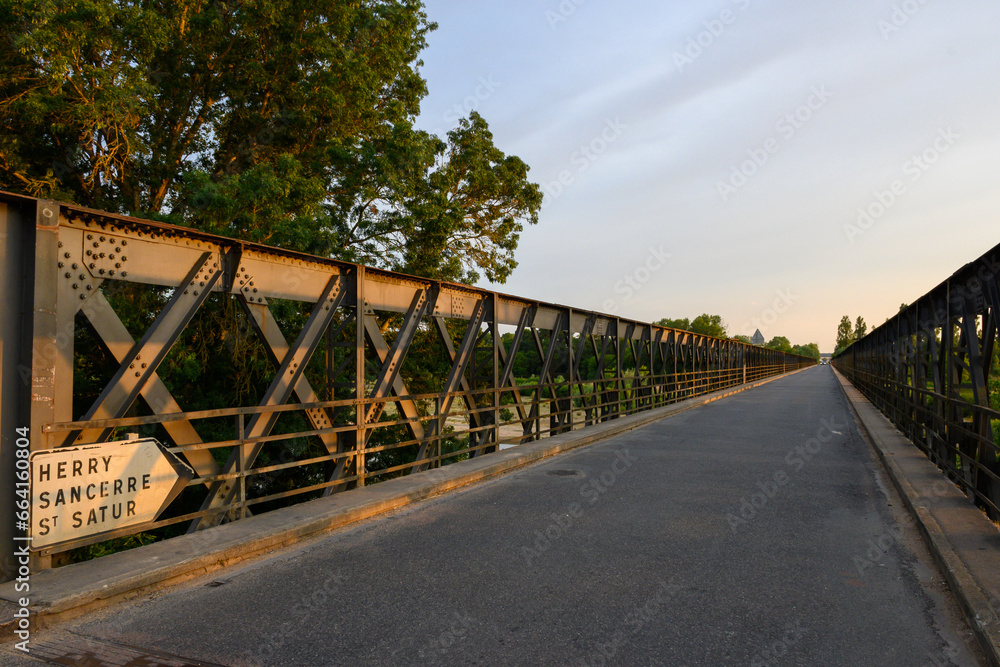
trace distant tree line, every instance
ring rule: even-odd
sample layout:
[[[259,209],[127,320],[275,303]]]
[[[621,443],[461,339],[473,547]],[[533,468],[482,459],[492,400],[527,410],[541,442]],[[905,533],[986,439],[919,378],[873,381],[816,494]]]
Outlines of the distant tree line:
[[[657,325],[720,338],[730,338],[749,344],[753,343],[748,336],[740,334],[729,337],[726,326],[720,315],[712,315],[705,313],[691,320],[684,318],[679,319],[663,318],[655,322]],[[792,345],[788,338],[783,336],[774,336],[770,341],[766,343],[765,347],[812,358],[818,361],[821,355],[817,343],[811,343],[804,345]]]

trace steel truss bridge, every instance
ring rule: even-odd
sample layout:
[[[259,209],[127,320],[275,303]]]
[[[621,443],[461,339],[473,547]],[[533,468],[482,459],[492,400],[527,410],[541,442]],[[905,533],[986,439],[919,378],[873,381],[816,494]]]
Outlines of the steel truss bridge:
[[[432,468],[812,365],[813,359],[585,310],[311,256],[56,202],[0,193],[0,302],[2,341],[0,376],[0,474],[11,480],[17,468],[16,429],[27,429],[32,453],[121,439],[129,431],[157,438],[196,472],[181,495],[154,523],[75,539],[35,551],[37,569],[62,564],[71,550],[142,531],[191,532],[277,507]],[[173,387],[161,371],[214,333],[204,312],[229,306],[235,317],[227,342],[270,359],[266,390],[240,405],[185,403],[192,387]],[[17,497],[5,483],[0,509],[5,577],[9,579]],[[438,359],[447,370],[429,379],[416,376],[416,362]],[[242,380],[232,367],[201,368],[199,378]],[[531,357],[530,378],[515,377],[517,358]],[[151,304],[138,329],[134,304]],[[283,488],[261,481],[283,479]]]
[[[1000,334],[1000,244],[956,273],[834,358],[832,363],[911,440],[996,521],[1000,519],[1000,380],[997,365],[997,339]]]

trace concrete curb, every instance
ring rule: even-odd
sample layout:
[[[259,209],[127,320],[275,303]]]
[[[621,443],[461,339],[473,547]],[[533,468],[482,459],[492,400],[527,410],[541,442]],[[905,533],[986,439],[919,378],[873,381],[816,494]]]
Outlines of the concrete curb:
[[[843,376],[833,369],[858,421],[880,459],[956,598],[973,632],[992,666],[1000,667],[1000,619],[993,605],[1000,604],[1000,533],[983,512],[969,501],[963,492],[946,478],[938,467],[916,446],[909,440]]]
[[[15,592],[14,582],[0,583],[0,642],[13,641],[16,621],[14,614],[18,597],[30,597],[30,632],[64,620],[201,576],[240,562],[396,510],[425,499],[480,482],[570,450],[623,434],[651,423],[806,370],[800,370],[728,389],[531,443],[489,455],[289,507],[189,535],[182,536],[93,560],[32,574],[29,593]]]

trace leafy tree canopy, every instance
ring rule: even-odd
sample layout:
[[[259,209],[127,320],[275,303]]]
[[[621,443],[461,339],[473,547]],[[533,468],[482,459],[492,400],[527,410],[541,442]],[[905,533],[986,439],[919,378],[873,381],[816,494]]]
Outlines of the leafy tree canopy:
[[[821,354],[818,344],[814,343],[810,343],[806,345],[796,345],[792,347],[792,352],[799,355],[812,358],[819,362]]]
[[[772,349],[779,350],[783,352],[793,352],[793,347],[787,337],[781,336],[774,336],[766,345],[766,347]]]
[[[710,315],[706,313],[698,316],[692,321],[687,318],[679,319],[663,318],[654,323],[657,325],[721,338],[727,338],[726,326],[720,315]]]
[[[721,316],[717,315],[702,314],[695,318],[691,324],[691,330],[696,333],[713,336],[719,338],[727,338],[727,333],[725,324],[722,320]]]
[[[159,219],[260,242],[447,279],[473,281],[482,275],[501,283],[516,265],[513,256],[523,224],[535,223],[542,198],[538,187],[527,180],[528,167],[517,157],[504,155],[494,144],[486,122],[474,112],[444,139],[413,128],[427,86],[418,71],[430,24],[420,0],[238,0],[181,0],[163,4],[120,0],[80,0],[70,3],[27,0],[0,3],[0,189],[79,203],[99,209]]]
[[[653,323],[659,326],[686,331],[691,331],[691,324],[690,319],[686,318],[679,319],[663,318]]]
[[[859,340],[864,337],[867,333],[867,325],[862,317],[858,316],[856,320],[853,335],[855,341]]]
[[[835,354],[850,346],[854,341],[854,330],[849,316],[846,315],[842,317],[837,329],[836,346]]]

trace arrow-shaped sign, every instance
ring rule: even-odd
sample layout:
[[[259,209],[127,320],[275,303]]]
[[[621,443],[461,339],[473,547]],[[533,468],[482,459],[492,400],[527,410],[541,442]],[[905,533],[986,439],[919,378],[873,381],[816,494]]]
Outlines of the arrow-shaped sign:
[[[31,470],[31,525],[32,549],[39,549],[126,527],[150,523],[172,502],[194,476],[194,471],[153,438],[63,448],[34,452],[29,458]]]

